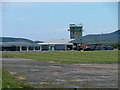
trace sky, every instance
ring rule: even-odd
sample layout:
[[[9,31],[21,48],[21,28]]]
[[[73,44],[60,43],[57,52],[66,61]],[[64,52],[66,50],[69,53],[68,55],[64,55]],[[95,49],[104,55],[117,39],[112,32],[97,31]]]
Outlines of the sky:
[[[69,39],[69,31],[66,30],[69,28],[69,24],[73,23],[76,24],[83,24],[83,30],[84,28],[83,35],[84,36],[90,34],[99,34],[103,33],[104,34],[113,32],[117,30],[118,28],[118,2],[9,2],[10,3],[6,2],[2,3],[2,36],[5,37],[10,37],[25,38],[33,40],[45,41],[53,39]]]

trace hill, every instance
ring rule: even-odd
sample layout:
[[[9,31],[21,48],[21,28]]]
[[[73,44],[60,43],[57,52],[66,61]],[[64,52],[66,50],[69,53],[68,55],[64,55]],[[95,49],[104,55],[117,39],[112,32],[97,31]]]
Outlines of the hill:
[[[26,42],[33,43],[33,41],[28,39],[20,38],[7,37],[0,37],[0,41],[5,42]]]
[[[8,37],[0,37],[0,41],[5,42],[22,42],[35,43],[43,43],[43,41],[33,41],[29,39],[22,38],[18,38]]]
[[[118,38],[120,38],[120,30],[117,30],[117,31],[107,34],[94,34],[83,36],[83,42],[92,43],[118,43]],[[20,38],[6,37],[0,37],[0,41],[5,42],[25,42],[34,43],[32,42],[37,43],[43,43],[43,41],[33,41],[29,39]]]
[[[83,42],[94,43],[118,43],[118,38],[120,38],[120,30],[118,30],[112,33],[106,34],[94,34],[83,36]]]

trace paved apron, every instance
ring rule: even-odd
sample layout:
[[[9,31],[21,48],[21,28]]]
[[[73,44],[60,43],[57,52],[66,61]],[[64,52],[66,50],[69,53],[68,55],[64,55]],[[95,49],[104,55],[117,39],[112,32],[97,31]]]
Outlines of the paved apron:
[[[9,69],[11,73],[15,74],[17,77],[21,77],[21,81],[31,84],[32,86],[39,87],[49,87],[47,88],[56,87],[61,87],[78,88],[113,88],[117,88],[118,86],[118,65],[116,64],[95,64],[77,63],[61,63],[51,62],[39,60],[24,59],[12,58],[6,58],[2,59],[2,66],[5,68]]]

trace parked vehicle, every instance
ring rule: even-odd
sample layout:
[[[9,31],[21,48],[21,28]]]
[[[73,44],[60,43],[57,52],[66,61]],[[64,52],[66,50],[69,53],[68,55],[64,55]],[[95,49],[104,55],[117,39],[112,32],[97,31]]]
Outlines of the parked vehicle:
[[[104,49],[107,50],[113,50],[115,49],[111,46],[105,46]]]
[[[90,44],[86,45],[79,45],[77,50],[79,51],[82,50],[86,51],[99,50],[113,50],[115,49],[111,46],[104,46],[101,44]]]

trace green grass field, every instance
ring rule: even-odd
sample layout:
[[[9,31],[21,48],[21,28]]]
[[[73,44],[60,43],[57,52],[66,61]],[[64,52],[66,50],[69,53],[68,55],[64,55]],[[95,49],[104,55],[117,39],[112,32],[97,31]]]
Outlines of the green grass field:
[[[19,52],[21,53],[17,52],[16,53],[14,52],[6,52],[2,53],[2,58],[21,58],[37,60],[50,61],[58,62],[63,63],[71,63],[75,62],[88,63],[102,63],[102,64],[106,63],[110,64],[119,62],[118,61],[118,50],[102,50],[100,51],[86,51],[82,52],[78,51],[62,51],[46,52]],[[17,76],[12,75],[8,70],[4,69],[2,69],[2,75],[3,73],[2,82],[2,88],[32,88],[32,87],[22,82],[15,77]],[[1,71],[1,67],[0,69]]]
[[[0,89],[2,89],[2,68],[0,66]]]
[[[78,51],[62,51],[46,52],[30,52],[12,53],[14,52],[10,53],[11,52],[7,53],[2,53],[2,57],[5,58],[23,58],[27,59],[40,60],[51,61],[65,63],[79,62],[84,63],[117,63],[118,61],[118,50],[100,50],[98,51],[86,51],[82,52]]]
[[[33,88],[31,86],[22,82],[18,79],[17,80],[16,76],[12,75],[7,69],[2,69],[2,88]]]

